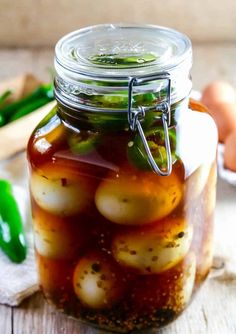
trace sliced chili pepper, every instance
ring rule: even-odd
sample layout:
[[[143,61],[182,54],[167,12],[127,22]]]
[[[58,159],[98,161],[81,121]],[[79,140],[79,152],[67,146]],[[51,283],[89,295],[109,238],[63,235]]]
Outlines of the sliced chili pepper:
[[[11,184],[5,180],[0,180],[0,246],[4,252],[10,259],[12,261],[16,263],[20,263],[26,259],[27,249],[22,220],[17,203],[14,197]]]
[[[113,95],[96,95],[92,96],[92,100],[98,105],[102,107],[121,109],[127,109],[128,105],[128,90],[124,91],[117,92],[117,94],[113,93]],[[149,105],[156,104],[157,99],[157,95],[159,92],[157,93],[146,93],[135,95],[133,95],[133,107],[139,107],[140,105],[145,106]]]
[[[69,140],[68,140],[71,151],[76,154],[87,154],[94,150],[95,146],[97,145],[99,141],[99,137],[98,133],[89,132],[85,132],[87,133],[74,134],[69,137]]]
[[[141,64],[155,61],[158,57],[152,53],[142,54],[138,55],[136,54],[132,55],[128,55],[128,56],[120,54],[114,54],[116,53],[112,54],[105,54],[95,55],[91,57],[90,56],[90,61],[96,64],[107,65],[132,65]]]
[[[164,130],[161,128],[157,129],[151,130],[145,133],[145,136],[153,157],[155,161],[160,168],[165,168],[167,165],[167,158],[165,146],[164,134]],[[139,169],[146,170],[152,170],[151,166],[148,161],[147,153],[145,151],[140,135],[136,133],[134,140],[129,142],[127,150],[128,159],[131,163],[133,165]],[[171,149],[172,159],[172,163],[175,163],[178,158],[176,152],[176,136],[175,129],[169,129],[169,136]]]

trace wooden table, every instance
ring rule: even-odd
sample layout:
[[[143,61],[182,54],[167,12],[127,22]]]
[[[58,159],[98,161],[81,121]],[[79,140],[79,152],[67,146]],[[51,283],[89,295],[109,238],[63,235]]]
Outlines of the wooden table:
[[[231,294],[230,289],[216,282],[208,281],[202,289],[188,309],[182,315],[178,320],[165,329],[158,331],[147,331],[144,333],[175,334],[236,334],[236,318],[235,313],[236,301],[236,297]],[[92,328],[93,327],[86,326],[57,312],[50,306],[45,303],[41,294],[38,293],[22,303],[20,307],[14,308],[4,306],[0,306],[0,332],[3,334],[104,334],[106,333]],[[223,289],[224,301],[215,294],[216,289]]]
[[[236,334],[236,277],[234,281],[223,281],[216,278],[209,278],[189,307],[173,324],[162,330],[158,331],[145,331],[145,333],[174,334]],[[41,294],[37,293],[23,302],[19,307],[12,308],[5,306],[0,306],[0,334],[102,334],[106,332],[97,330],[68,318],[64,315],[56,312],[52,307],[45,303]],[[229,236],[229,243],[236,242],[235,228],[231,229],[231,224],[236,226],[236,188],[227,184],[220,180],[218,183],[218,190],[216,216],[216,232],[219,234],[224,224],[224,230]]]

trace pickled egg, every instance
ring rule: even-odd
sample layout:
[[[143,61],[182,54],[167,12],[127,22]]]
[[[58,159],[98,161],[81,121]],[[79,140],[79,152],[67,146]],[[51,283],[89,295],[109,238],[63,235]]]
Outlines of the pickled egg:
[[[117,302],[121,298],[124,291],[124,282],[123,277],[116,264],[111,261],[108,257],[98,252],[93,252],[95,253],[90,253],[81,258],[77,264],[73,276],[73,284],[75,293],[83,305],[96,309],[105,308],[109,307]]]
[[[63,234],[59,231],[56,231],[48,229],[41,229],[35,228],[34,233],[35,248],[40,255],[50,258],[64,258],[68,256],[71,252],[71,247],[69,238]]]
[[[135,308],[142,314],[148,311],[151,316],[156,314],[158,311],[162,312],[165,310],[173,313],[182,311],[184,307],[188,304],[191,298],[194,286],[196,271],[196,255],[191,251],[179,264],[165,272],[157,275],[145,276],[141,276],[133,285],[131,292],[131,298]]]
[[[190,248],[193,232],[192,226],[188,225],[184,219],[175,218],[177,219],[167,219],[159,222],[154,225],[142,227],[119,233],[114,239],[112,243],[112,253],[117,262],[127,267],[137,270],[139,273],[148,275],[162,272],[174,266],[184,258]]]
[[[227,138],[225,142],[224,157],[224,164],[226,168],[232,170],[230,171],[236,172],[236,130],[230,134]]]
[[[158,175],[151,172],[134,175],[130,175],[126,174],[110,179],[103,180],[96,191],[95,200],[97,208],[102,215],[113,223],[129,225],[136,225],[147,224],[162,218],[166,216],[176,208],[182,197],[182,186],[177,176],[173,173],[167,177],[158,176]]]
[[[52,165],[43,165],[41,170],[33,171],[31,179],[31,188],[32,196],[40,207],[47,211],[60,216],[67,216],[74,215],[84,210],[93,201],[92,197],[93,195],[91,182],[87,180],[83,177],[74,173],[72,170],[67,169],[62,166]]]
[[[88,235],[85,231],[85,227],[83,227],[84,223],[77,220],[73,221],[73,222],[66,218],[62,218],[51,214],[42,210],[35,208],[34,213],[33,223],[34,227],[34,235],[35,249],[39,254],[48,258],[55,259],[60,259],[73,258],[84,245],[85,245]]]

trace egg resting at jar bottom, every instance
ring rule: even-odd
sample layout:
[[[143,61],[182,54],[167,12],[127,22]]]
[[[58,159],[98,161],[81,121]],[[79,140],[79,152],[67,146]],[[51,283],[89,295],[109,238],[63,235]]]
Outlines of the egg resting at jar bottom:
[[[124,276],[119,268],[113,261],[113,260],[103,253],[94,251],[87,254],[78,261],[73,276],[73,282],[74,290],[78,298],[81,302],[83,304],[94,309],[100,309],[109,307],[118,301],[123,296],[125,284]]]

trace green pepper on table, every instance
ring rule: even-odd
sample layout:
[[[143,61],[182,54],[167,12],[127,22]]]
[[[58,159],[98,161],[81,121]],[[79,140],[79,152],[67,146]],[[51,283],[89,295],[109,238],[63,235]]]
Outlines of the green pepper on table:
[[[49,100],[48,97],[42,97],[20,108],[9,118],[9,122],[15,121],[16,120],[24,116],[48,103],[48,102],[52,100]]]
[[[4,125],[5,125],[5,121],[4,117],[0,114],[0,127]]]
[[[8,105],[0,106],[0,126],[2,126],[21,117],[26,115],[40,107],[48,103],[54,99],[53,90],[53,84],[46,84],[40,86],[29,95]]]
[[[27,249],[22,220],[17,203],[14,197],[11,184],[5,180],[0,180],[0,246],[3,251],[9,258],[12,262],[19,263],[23,262],[25,260],[27,253]]]
[[[4,91],[2,95],[0,97],[0,109],[2,105],[3,106],[4,106],[6,101],[8,98],[12,93],[12,91],[11,90],[7,90],[5,91]],[[5,123],[5,118],[0,112],[0,127],[4,125]]]

